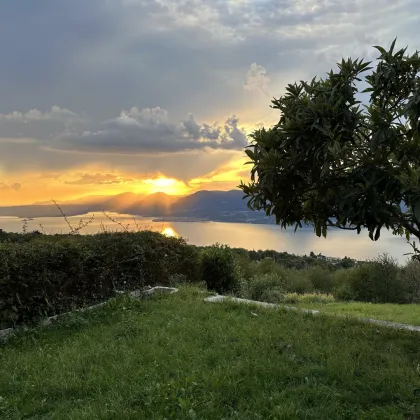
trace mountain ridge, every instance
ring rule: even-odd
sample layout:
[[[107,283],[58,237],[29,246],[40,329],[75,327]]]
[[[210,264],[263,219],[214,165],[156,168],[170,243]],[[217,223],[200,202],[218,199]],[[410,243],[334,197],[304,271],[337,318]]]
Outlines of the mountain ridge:
[[[112,196],[105,196],[101,200],[101,196],[85,197],[58,204],[59,208],[55,204],[37,203],[32,205],[0,207],[0,216],[4,216],[24,218],[53,217],[62,217],[62,212],[68,216],[76,216],[93,212],[113,212],[138,216],[156,218],[160,220],[175,220],[180,219],[185,221],[200,220],[254,223],[271,223],[273,219],[266,216],[264,212],[253,212],[248,209],[244,200],[242,191],[238,190],[221,191],[217,190],[201,190],[185,196],[171,196],[161,192],[144,196],[136,193],[128,192]]]

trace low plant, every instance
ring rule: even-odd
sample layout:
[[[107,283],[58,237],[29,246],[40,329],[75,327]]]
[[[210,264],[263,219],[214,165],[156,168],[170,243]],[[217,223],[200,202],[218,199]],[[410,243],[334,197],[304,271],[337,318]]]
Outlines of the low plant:
[[[278,273],[268,273],[264,275],[256,275],[249,280],[241,282],[241,297],[248,299],[273,303],[281,302],[284,298],[284,290],[285,278]]]

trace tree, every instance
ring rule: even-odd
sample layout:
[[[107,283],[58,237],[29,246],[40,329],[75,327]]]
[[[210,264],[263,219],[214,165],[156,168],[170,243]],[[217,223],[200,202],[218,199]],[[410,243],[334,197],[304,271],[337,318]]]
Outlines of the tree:
[[[360,232],[366,227],[372,240],[379,240],[381,229],[386,228],[399,235],[406,235],[409,242],[411,234],[420,240],[420,62],[419,51],[409,56],[407,48],[395,51],[395,39],[389,50],[376,46],[380,54],[376,65],[362,60],[343,59],[335,72],[331,70],[325,79],[316,79],[288,85],[284,96],[273,100],[271,107],[281,112],[280,120],[274,127],[257,129],[251,136],[253,140],[246,150],[251,165],[251,183],[240,185],[251,210],[265,210],[267,215],[274,215],[277,223],[283,227],[292,226],[296,229],[306,224],[313,225],[317,236],[326,236],[329,226]]]

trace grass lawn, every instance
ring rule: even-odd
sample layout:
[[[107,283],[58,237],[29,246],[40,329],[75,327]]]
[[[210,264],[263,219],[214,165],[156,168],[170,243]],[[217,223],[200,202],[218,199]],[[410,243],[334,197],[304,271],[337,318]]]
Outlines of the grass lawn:
[[[184,288],[177,294],[153,298],[138,302],[122,297],[95,311],[67,316],[56,326],[21,333],[0,347],[0,420],[19,419],[206,419],[210,420],[233,419],[417,419],[420,412],[420,398],[414,391],[420,387],[420,376],[416,369],[420,361],[420,334],[368,325],[352,320],[345,320],[281,310],[269,310],[230,303],[217,304],[204,303],[203,294],[194,288]]]
[[[420,326],[420,305],[416,304],[379,304],[355,302],[335,302],[326,304],[318,303],[310,304],[302,303],[296,306],[312,309],[317,309],[324,313],[336,314],[367,318],[372,318]]]

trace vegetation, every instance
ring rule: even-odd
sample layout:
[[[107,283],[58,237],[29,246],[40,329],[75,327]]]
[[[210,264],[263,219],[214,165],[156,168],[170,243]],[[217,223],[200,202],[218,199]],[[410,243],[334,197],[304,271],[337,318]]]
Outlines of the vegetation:
[[[246,151],[252,165],[250,185],[240,184],[252,210],[264,210],[267,215],[274,215],[277,223],[284,227],[294,225],[296,229],[304,224],[312,224],[317,235],[326,237],[328,226],[360,231],[366,227],[372,240],[378,240],[382,228],[390,229],[395,234],[420,237],[420,59],[418,51],[408,56],[407,49],[395,50],[395,40],[389,50],[376,46],[380,54],[376,67],[362,60],[342,60],[336,71],[331,70],[326,79],[318,79],[287,86],[285,95],[272,101],[273,107],[281,112],[279,123],[270,129],[263,128],[254,132],[252,144]],[[361,106],[359,87],[364,84],[368,86],[362,93],[371,94],[367,106]],[[367,76],[362,75],[373,68]]]
[[[333,301],[332,299],[316,302],[305,298],[306,295],[298,295],[298,299],[294,302],[297,306],[309,309],[315,309],[319,310],[323,313],[328,314],[343,315],[360,318],[370,318],[389,321],[406,324],[420,326],[420,305],[412,304],[378,304],[362,302],[347,302]]]
[[[240,273],[238,264],[234,254],[229,247],[225,246],[216,245],[208,248],[202,253],[201,270],[201,278],[205,283],[209,290],[222,294],[228,293],[237,290],[240,279]]]
[[[78,307],[104,300],[115,295],[116,290],[129,290],[138,289],[147,285],[169,285],[174,275],[184,275],[188,281],[196,281],[199,277],[198,250],[194,247],[188,246],[183,239],[169,238],[154,232],[146,231],[135,233],[123,233],[101,234],[91,236],[69,235],[54,235],[11,236],[17,240],[0,242],[0,329],[25,322],[32,322],[44,317],[68,311]]]
[[[50,316],[104,300],[115,295],[116,290],[138,289],[146,285],[172,285],[185,282],[205,281],[209,289],[222,293],[239,292],[241,279],[274,271],[283,272],[283,267],[293,267],[300,269],[307,267],[322,267],[333,271],[343,266],[354,266],[356,262],[348,258],[329,262],[322,256],[299,256],[273,251],[250,251],[217,245],[203,248],[188,245],[183,239],[166,237],[150,231],[132,232],[105,232],[95,235],[78,235],[82,222],[72,230],[72,234],[45,235],[39,232],[9,233],[0,231],[0,329],[23,323],[35,322],[46,316]],[[300,278],[290,269],[284,283],[286,291],[306,292],[314,289],[308,282]],[[274,292],[268,288],[265,297]]]
[[[242,256],[240,260],[242,267],[243,276],[239,296],[250,299],[271,302],[285,302],[289,299],[293,299],[293,294],[304,295],[309,299],[327,295],[343,301],[360,301],[378,303],[420,303],[418,291],[420,286],[420,261],[409,261],[404,267],[400,267],[394,259],[385,254],[370,261],[360,262],[357,266],[347,269],[331,269],[327,267],[316,266],[303,269],[288,269],[269,258],[259,261],[251,262]]]
[[[379,303],[420,303],[420,261],[410,261],[403,268],[387,255],[383,255],[371,261],[362,262],[349,259],[328,259],[320,255],[299,256],[272,251],[249,251],[242,249],[232,249],[226,246],[195,247],[178,238],[169,238],[154,232],[142,232],[102,233],[97,235],[83,236],[77,234],[61,235],[46,235],[37,233],[7,234],[3,232],[0,236],[0,328],[36,322],[44,317],[58,314],[91,304],[103,301],[115,295],[117,290],[133,290],[149,285],[176,285],[194,282],[204,282],[209,290],[224,294],[232,294],[249,299],[269,302],[294,304],[339,301],[357,301]]]
[[[420,356],[420,334],[367,325],[355,321],[314,316],[281,310],[275,311],[232,304],[211,304],[203,302],[203,295],[197,288],[185,287],[177,294],[139,301],[118,297],[105,306],[92,312],[67,316],[52,327],[22,332],[0,349],[0,419],[11,420],[26,418],[73,419],[248,419],[416,419],[420,414],[416,389],[420,388],[420,377],[416,369]]]

